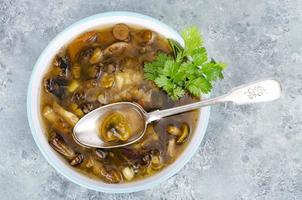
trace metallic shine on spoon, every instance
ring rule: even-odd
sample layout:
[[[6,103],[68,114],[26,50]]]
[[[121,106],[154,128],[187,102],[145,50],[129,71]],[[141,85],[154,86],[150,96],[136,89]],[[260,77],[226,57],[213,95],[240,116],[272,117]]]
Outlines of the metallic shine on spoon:
[[[124,102],[109,104],[96,109],[92,111],[80,119],[73,129],[73,135],[77,142],[83,146],[101,148],[113,148],[125,146],[134,143],[143,137],[146,130],[147,125],[153,121],[169,116],[189,111],[203,107],[220,103],[231,102],[239,105],[244,104],[248,104],[266,102],[272,101],[278,99],[281,95],[282,91],[280,83],[278,81],[271,79],[266,79],[242,85],[235,88],[228,93],[224,95],[210,99],[208,99],[193,103],[177,107],[164,110],[158,110],[148,113],[139,105],[135,103]],[[138,132],[132,135],[130,139],[125,142],[113,143],[104,142],[99,135],[99,124],[103,117],[107,115],[108,112],[123,110],[126,109],[130,109],[134,111],[141,120],[142,125]]]

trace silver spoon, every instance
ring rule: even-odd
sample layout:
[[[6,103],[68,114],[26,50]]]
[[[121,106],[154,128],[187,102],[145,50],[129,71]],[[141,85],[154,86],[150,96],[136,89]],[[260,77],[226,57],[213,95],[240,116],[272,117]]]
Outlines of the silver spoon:
[[[92,111],[79,120],[73,130],[73,136],[79,144],[89,147],[106,148],[113,148],[125,146],[133,143],[142,138],[146,130],[147,125],[151,122],[169,116],[181,113],[203,107],[220,103],[231,102],[238,104],[248,104],[272,101],[278,99],[281,95],[281,84],[277,81],[272,79],[268,79],[245,84],[235,88],[228,93],[224,95],[210,99],[208,99],[193,103],[177,107],[164,110],[158,110],[148,113],[139,105],[135,103],[125,102],[115,103],[100,107]],[[104,141],[99,137],[99,125],[100,121],[108,112],[124,110],[126,109],[130,109],[135,112],[140,119],[137,123],[141,122],[142,124],[141,129],[137,133],[133,134],[131,138],[125,142],[116,143],[112,144]]]

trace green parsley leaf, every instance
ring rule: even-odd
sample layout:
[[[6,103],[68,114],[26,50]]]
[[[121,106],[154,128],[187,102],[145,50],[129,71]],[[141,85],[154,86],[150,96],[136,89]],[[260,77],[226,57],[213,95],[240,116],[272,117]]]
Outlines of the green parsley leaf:
[[[184,89],[180,87],[175,87],[171,92],[170,94],[173,101],[174,99],[174,101],[182,97],[185,93]]]
[[[204,74],[208,81],[215,81],[220,78],[221,79],[223,78],[222,69],[223,71],[223,66],[221,66],[221,64],[214,62],[216,61],[212,61],[203,65],[201,70],[203,74]]]
[[[209,93],[212,88],[212,84],[218,79],[222,79],[223,77],[222,71],[226,66],[225,64],[214,60],[209,60],[206,49],[202,46],[203,42],[201,35],[197,27],[191,27],[182,31],[182,35],[185,45],[184,49],[179,43],[171,39],[168,40],[172,50],[173,57],[170,56],[163,53],[159,53],[154,61],[144,64],[144,75],[146,79],[154,81],[156,85],[164,90],[174,101],[182,97],[185,93],[189,93],[195,96],[200,96],[204,93]]]
[[[188,89],[190,93],[191,93],[195,96],[201,96],[202,93],[209,93],[211,91],[212,87],[211,83],[206,79],[203,77],[196,77],[198,78],[189,81],[186,88]]]
[[[192,56],[192,60],[194,64],[194,65],[199,66],[205,63],[208,59],[207,53],[205,48],[203,47],[202,47],[195,49],[192,53],[191,58]]]
[[[185,46],[184,50],[186,54],[187,55],[188,55],[192,54],[194,50],[202,46],[203,42],[201,35],[197,27],[196,26],[192,26],[192,27],[187,28],[182,31],[181,34],[184,40]]]
[[[155,79],[154,80],[154,81],[157,85],[159,87],[163,87],[167,85],[168,85],[169,80],[166,76],[162,75],[160,76]]]
[[[147,80],[154,80],[159,76],[161,71],[167,60],[174,60],[171,57],[166,54],[162,53],[159,53],[154,61],[150,62],[151,63],[146,63],[144,66],[144,75]]]

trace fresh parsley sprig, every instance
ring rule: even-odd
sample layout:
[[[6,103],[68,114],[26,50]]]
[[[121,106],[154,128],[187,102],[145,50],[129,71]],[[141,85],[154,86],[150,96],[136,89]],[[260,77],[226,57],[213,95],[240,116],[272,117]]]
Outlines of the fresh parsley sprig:
[[[206,50],[203,46],[203,40],[197,27],[193,26],[183,30],[181,34],[184,41],[184,47],[175,41],[170,39],[168,40],[171,47],[173,56],[168,55],[163,53],[159,53],[154,61],[144,64],[144,74],[145,78],[155,82],[157,86],[161,88],[174,100],[181,98],[186,92],[188,92],[195,96],[201,96],[201,94],[210,92],[212,88],[212,84],[218,79],[222,79],[223,77],[222,70],[227,66],[223,63],[216,62],[214,59],[209,59]]]

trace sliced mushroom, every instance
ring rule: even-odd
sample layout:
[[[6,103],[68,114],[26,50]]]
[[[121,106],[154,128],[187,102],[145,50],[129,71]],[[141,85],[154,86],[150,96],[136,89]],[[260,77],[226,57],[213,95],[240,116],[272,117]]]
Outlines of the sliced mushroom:
[[[124,40],[128,39],[129,33],[129,29],[127,25],[123,24],[118,24],[114,26],[113,29],[113,36],[118,40]]]
[[[121,174],[118,170],[112,169],[105,169],[101,171],[101,174],[106,180],[107,181],[110,183],[118,183],[122,181],[123,179]]]
[[[108,104],[110,100],[108,96],[109,95],[104,94],[106,93],[103,93],[99,94],[99,95],[97,99],[99,103],[104,104]]]
[[[177,127],[173,125],[168,125],[167,130],[168,133],[175,136],[180,136],[181,134],[181,130]]]
[[[104,56],[118,56],[122,54],[129,46],[129,44],[125,42],[117,42],[113,44],[108,47],[104,50]]]
[[[151,167],[153,170],[157,170],[161,169],[164,165],[162,157],[159,155],[152,155],[151,166]]]
[[[139,31],[134,33],[132,38],[133,38],[134,43],[139,46],[144,46],[148,44],[150,44],[155,41],[156,34],[150,30],[141,30],[143,31]]]
[[[145,30],[141,32],[141,37],[143,41],[144,42],[149,43],[153,41],[154,37],[154,33],[150,30]]]
[[[65,121],[66,119],[66,122],[72,126],[76,126],[75,125],[79,120],[79,118],[74,114],[66,110],[62,107],[56,102],[53,103],[53,108],[55,112],[57,112]]]
[[[176,143],[177,144],[181,144],[188,138],[190,131],[188,124],[184,123],[182,123],[180,128],[176,127],[178,126],[172,125],[168,125],[167,130],[168,133],[176,137],[177,138]]]
[[[75,166],[81,164],[83,162],[84,158],[83,154],[78,154],[75,158],[70,161],[70,165],[73,166]]]
[[[49,141],[50,144],[53,148],[55,150],[64,156],[69,160],[70,160],[74,159],[76,155],[75,152],[75,151],[68,146],[65,142],[57,137],[56,137]]]
[[[179,138],[178,138],[176,142],[177,144],[181,144],[185,142],[189,135],[190,130],[188,124],[184,123],[183,123],[180,128],[181,130],[181,134]]]
[[[95,152],[96,155],[99,159],[103,160],[107,158],[108,156],[108,152],[101,149],[96,149]]]
[[[96,176],[100,176],[100,177],[104,178],[105,181],[111,183],[118,183],[122,181],[123,180],[122,176],[120,172],[114,169],[107,169],[99,162],[95,161],[92,167],[92,171]]]
[[[114,112],[110,114],[103,119],[100,128],[100,134],[103,140],[107,142],[117,141],[118,140],[125,141],[129,139],[131,135],[131,130],[130,126],[127,122],[127,120],[124,115],[123,115],[118,112]]]

